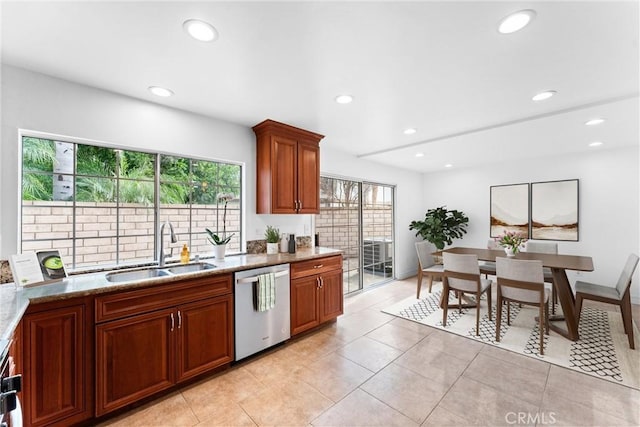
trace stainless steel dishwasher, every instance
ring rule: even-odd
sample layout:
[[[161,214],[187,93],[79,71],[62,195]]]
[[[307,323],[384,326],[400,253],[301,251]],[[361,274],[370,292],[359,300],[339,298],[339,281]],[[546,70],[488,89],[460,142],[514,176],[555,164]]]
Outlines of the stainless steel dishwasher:
[[[274,266],[237,272],[235,278],[235,360],[239,360],[286,340],[290,338],[290,286],[289,263]],[[275,306],[267,311],[260,312],[256,310],[255,300],[258,283],[258,276],[265,273],[274,273],[276,293]]]

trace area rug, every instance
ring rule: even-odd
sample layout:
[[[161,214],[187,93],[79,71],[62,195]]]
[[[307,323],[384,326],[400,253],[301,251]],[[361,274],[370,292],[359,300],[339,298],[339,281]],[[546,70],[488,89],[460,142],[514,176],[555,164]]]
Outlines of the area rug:
[[[495,341],[496,302],[492,301],[492,321],[488,318],[486,297],[482,295],[481,304],[480,335],[475,336],[475,308],[465,309],[460,314],[457,308],[449,308],[445,328],[442,324],[442,310],[439,305],[441,294],[441,283],[434,282],[432,292],[422,299],[408,298],[382,310],[386,313],[426,325],[540,360],[640,390],[640,347],[638,343],[640,335],[635,324],[636,350],[630,350],[624,330],[620,313],[607,311],[597,308],[583,306],[579,329],[580,340],[573,342],[550,330],[549,335],[544,335],[544,355],[539,355],[539,331],[538,323],[535,319],[539,312],[537,307],[526,306],[520,307],[516,304],[511,303],[511,326],[507,325],[507,308],[503,306],[500,342]],[[449,298],[451,303],[457,303],[452,291]],[[560,313],[560,308],[558,304],[555,309]]]

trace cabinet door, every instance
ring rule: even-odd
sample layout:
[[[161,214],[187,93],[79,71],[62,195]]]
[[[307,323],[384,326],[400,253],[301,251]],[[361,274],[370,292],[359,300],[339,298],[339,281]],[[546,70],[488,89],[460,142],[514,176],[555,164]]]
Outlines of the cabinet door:
[[[174,309],[167,309],[105,323],[96,327],[96,373],[97,391],[96,414],[99,416],[171,386],[174,382],[175,364],[174,366],[175,342],[174,336],[177,326],[177,320]]]
[[[289,214],[296,213],[297,187],[296,165],[297,141],[278,136],[273,136],[271,149],[272,169],[272,198],[271,213],[278,214]]]
[[[68,425],[92,416],[92,411],[84,394],[91,385],[87,377],[86,363],[84,359],[86,348],[85,305],[75,305],[62,308],[29,314],[24,317],[23,322],[25,364],[24,375],[24,410],[25,424],[35,426],[59,423]]]
[[[177,361],[178,371],[177,376],[178,382],[233,361],[233,295],[228,295],[223,297],[217,297],[178,307],[177,313],[178,321],[178,357]]]
[[[298,213],[307,214],[319,214],[319,188],[320,176],[319,153],[319,147],[317,143],[312,143],[298,142],[298,156],[297,165],[298,181],[297,196],[299,203]]]
[[[320,295],[320,322],[324,322],[331,319],[335,318],[343,313],[343,303],[344,299],[343,294],[343,277],[342,270],[334,270],[334,271],[321,275],[322,285]]]
[[[318,276],[314,275],[298,279],[291,280],[290,288],[291,290],[290,298],[291,308],[291,336],[317,326],[320,322],[318,309],[319,297]]]

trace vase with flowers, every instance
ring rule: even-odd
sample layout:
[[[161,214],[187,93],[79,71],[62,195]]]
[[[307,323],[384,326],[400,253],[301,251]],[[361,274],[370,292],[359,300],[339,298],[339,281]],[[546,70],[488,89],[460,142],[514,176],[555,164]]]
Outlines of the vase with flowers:
[[[236,197],[230,193],[221,193],[217,195],[217,204],[224,203],[223,211],[222,230],[222,234],[218,234],[218,226],[215,233],[206,227],[205,229],[209,237],[208,238],[209,242],[214,245],[215,257],[216,259],[221,260],[225,258],[226,246],[235,233],[232,233],[227,236],[226,231],[226,218],[228,202]]]
[[[520,249],[524,248],[524,243],[529,239],[515,232],[505,232],[504,234],[496,238],[495,240],[500,246],[504,248],[506,255],[512,257],[516,255],[520,250]]]

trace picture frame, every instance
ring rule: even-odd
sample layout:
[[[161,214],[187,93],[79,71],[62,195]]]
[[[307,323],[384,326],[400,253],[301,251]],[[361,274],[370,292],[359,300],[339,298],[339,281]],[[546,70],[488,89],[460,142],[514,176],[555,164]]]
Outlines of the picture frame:
[[[498,185],[490,187],[490,237],[493,238],[501,236],[506,232],[515,232],[529,239],[530,208],[529,210],[530,196],[530,187],[529,183],[520,183],[518,184]]]
[[[538,240],[573,241],[579,241],[579,180],[575,179],[565,180],[538,182],[531,183],[531,238]]]

